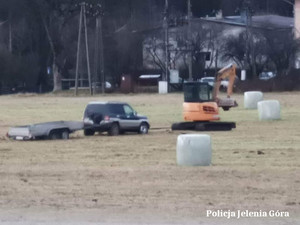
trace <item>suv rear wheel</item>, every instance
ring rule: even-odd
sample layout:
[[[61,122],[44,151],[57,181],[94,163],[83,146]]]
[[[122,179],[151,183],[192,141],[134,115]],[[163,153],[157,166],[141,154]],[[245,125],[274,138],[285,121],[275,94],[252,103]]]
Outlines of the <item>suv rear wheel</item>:
[[[147,134],[149,129],[149,128],[148,124],[144,123],[142,123],[139,128],[139,133],[142,134]]]
[[[120,134],[120,129],[118,124],[117,123],[113,123],[108,131],[108,134],[111,136],[115,136]]]

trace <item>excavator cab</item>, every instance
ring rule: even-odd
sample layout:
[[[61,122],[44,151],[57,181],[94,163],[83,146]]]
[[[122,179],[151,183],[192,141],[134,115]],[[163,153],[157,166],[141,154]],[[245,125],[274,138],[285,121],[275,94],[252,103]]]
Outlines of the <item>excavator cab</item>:
[[[213,101],[212,96],[213,98],[212,90],[211,86],[207,83],[193,82],[188,82],[190,83],[185,83],[183,89],[184,93],[183,114],[185,121],[205,121],[220,120],[219,112],[217,103]]]
[[[212,88],[208,83],[190,82],[189,83],[185,83],[183,87],[184,97],[184,102],[208,102],[213,101],[212,98]]]

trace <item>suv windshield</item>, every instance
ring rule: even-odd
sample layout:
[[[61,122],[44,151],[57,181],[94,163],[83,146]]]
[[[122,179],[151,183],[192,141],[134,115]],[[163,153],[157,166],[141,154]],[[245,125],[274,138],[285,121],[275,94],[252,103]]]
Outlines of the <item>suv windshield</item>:
[[[135,111],[128,105],[124,105],[123,107],[124,107],[125,114],[128,115],[133,115]]]

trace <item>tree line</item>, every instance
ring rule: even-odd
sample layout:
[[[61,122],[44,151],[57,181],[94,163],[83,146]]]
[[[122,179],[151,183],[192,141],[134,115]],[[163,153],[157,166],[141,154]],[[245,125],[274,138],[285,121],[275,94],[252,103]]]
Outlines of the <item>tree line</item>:
[[[0,0],[0,87],[25,88],[38,91],[62,90],[61,79],[74,78],[76,64],[78,37],[78,26],[80,6],[83,2],[87,5],[87,20],[89,53],[92,59],[98,54],[95,48],[96,38],[96,17],[101,16],[103,20],[103,48],[105,59],[105,75],[113,83],[120,83],[120,76],[124,73],[130,73],[135,74],[143,70],[143,57],[141,49],[146,32],[162,25],[164,16],[164,1],[156,0],[63,0]],[[265,35],[254,33],[255,40],[253,48],[257,49],[255,59],[259,71],[263,64],[276,65],[278,70],[287,70],[298,46],[292,39],[290,34],[283,34],[279,36]],[[193,0],[192,5],[192,10],[194,17],[215,16],[222,8],[225,14],[239,13],[243,6],[244,1],[213,0],[204,2]],[[247,34],[243,33],[238,37],[230,37],[222,46],[222,57],[234,60],[242,65],[251,65],[251,56],[245,58],[245,41]],[[279,0],[273,1],[262,1],[252,0],[251,5],[254,14],[266,11],[273,11],[280,9],[277,13],[284,15],[290,15],[290,6],[277,7],[283,3]],[[170,19],[185,19],[187,9],[185,0],[170,1]],[[85,51],[84,46],[80,49],[79,70],[80,78],[87,78]],[[91,60],[91,67],[93,71],[93,81],[100,81],[99,69],[102,65]],[[199,65],[199,46],[200,42],[195,39],[193,57],[195,65]],[[94,15],[94,9],[96,5],[100,6],[100,14]],[[209,38],[199,34],[198,38]],[[286,52],[282,58],[282,51]]]

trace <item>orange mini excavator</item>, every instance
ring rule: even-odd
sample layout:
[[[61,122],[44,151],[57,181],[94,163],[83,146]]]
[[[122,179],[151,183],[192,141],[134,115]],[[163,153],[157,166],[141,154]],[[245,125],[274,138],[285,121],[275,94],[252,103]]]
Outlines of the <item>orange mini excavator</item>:
[[[222,107],[224,111],[228,111],[232,107],[237,107],[237,102],[229,97],[231,96],[236,75],[236,64],[231,64],[218,71],[213,88],[207,83],[195,82],[191,82],[185,83],[183,88],[184,94],[183,112],[184,122],[176,123],[172,124],[172,130],[187,130],[210,131],[221,131],[230,130],[236,127],[235,122],[215,122],[220,120],[219,111],[219,107]],[[227,88],[227,98],[222,99],[218,97],[220,85],[222,80],[228,79]]]

